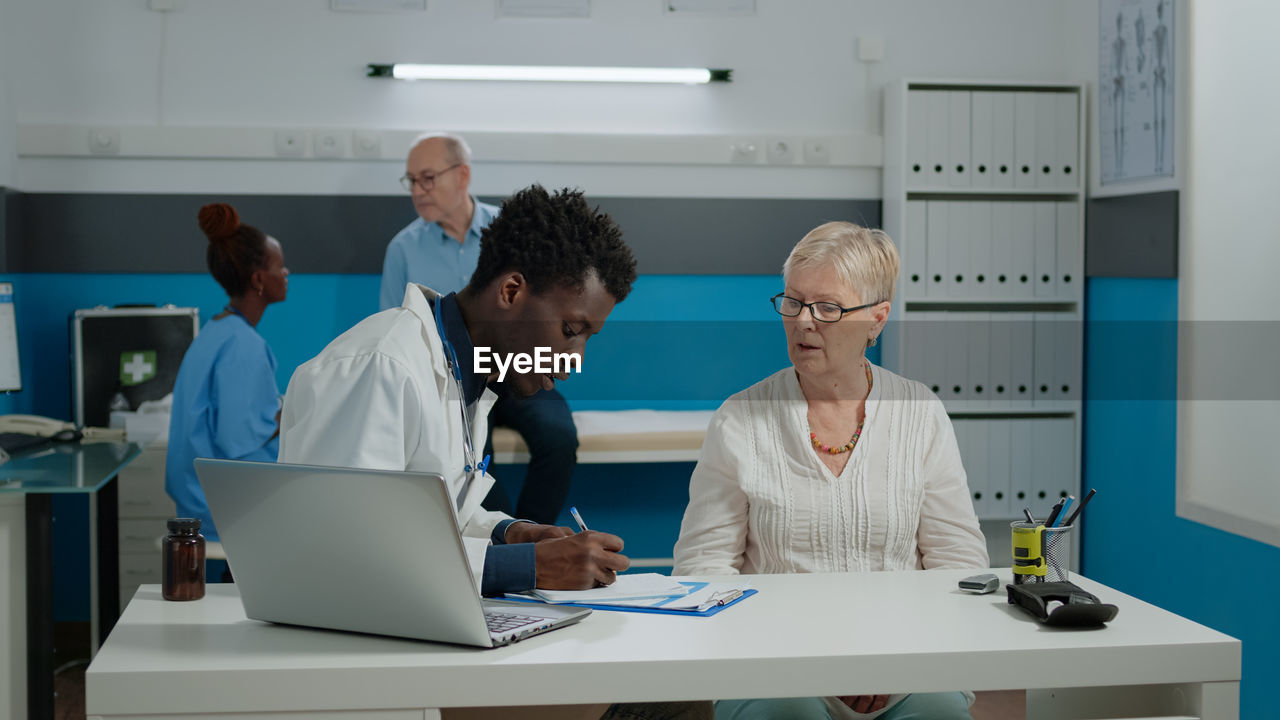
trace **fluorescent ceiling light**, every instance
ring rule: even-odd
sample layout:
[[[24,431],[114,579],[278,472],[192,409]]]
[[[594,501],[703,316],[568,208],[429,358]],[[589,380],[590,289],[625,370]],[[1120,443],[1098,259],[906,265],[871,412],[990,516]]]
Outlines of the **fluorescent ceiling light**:
[[[704,84],[710,82],[726,82],[730,80],[731,70],[724,69],[548,66],[454,65],[400,64],[391,65],[369,64],[368,76],[412,80],[475,80],[574,82],[658,83]]]

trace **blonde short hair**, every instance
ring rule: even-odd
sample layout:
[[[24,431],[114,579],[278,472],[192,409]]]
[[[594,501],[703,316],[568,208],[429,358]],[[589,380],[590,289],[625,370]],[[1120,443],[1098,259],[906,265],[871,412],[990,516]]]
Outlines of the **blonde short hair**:
[[[881,230],[867,228],[847,222],[829,222],[815,228],[803,237],[792,250],[783,266],[783,276],[785,281],[793,270],[831,264],[841,279],[853,290],[860,294],[862,303],[892,301],[897,283],[900,261],[898,252],[888,234]]]

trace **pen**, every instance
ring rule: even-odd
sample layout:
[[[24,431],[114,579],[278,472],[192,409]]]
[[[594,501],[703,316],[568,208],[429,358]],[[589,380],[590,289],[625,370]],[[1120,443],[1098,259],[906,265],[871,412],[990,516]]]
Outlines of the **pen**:
[[[1076,499],[1070,494],[1065,500],[1057,516],[1057,522],[1053,523],[1053,527],[1063,527],[1067,511],[1071,508]]]
[[[1049,515],[1044,524],[1047,527],[1052,527],[1062,509],[1065,499],[1066,498],[1061,498],[1053,506]]]
[[[1087,504],[1096,492],[1096,489],[1091,489],[1087,495],[1081,500],[1072,514],[1067,519],[1063,525],[1071,526]]]
[[[586,532],[588,528],[582,518],[575,506],[569,509],[571,515],[579,527],[581,531]]]
[[[1036,525],[1035,519],[1030,512],[1028,508],[1024,508],[1023,512],[1027,520],[1032,526]]]
[[[732,589],[713,594],[711,598],[697,607],[697,612],[704,612],[712,607],[723,606],[732,602],[743,595],[742,589]]]

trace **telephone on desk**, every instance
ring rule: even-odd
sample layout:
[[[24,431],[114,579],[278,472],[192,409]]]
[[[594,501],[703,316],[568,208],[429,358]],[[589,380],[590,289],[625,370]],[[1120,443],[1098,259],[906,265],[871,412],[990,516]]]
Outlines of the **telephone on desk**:
[[[71,423],[41,416],[14,414],[9,415],[0,415],[0,464],[9,460],[9,454],[58,442],[72,442],[80,440],[84,434]]]

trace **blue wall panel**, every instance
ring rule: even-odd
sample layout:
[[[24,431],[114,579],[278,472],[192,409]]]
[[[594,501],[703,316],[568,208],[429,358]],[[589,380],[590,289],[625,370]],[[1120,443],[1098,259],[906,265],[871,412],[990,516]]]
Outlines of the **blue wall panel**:
[[[780,321],[767,300],[783,288],[779,276],[643,276],[627,300],[617,306],[603,332],[588,342],[582,374],[566,381],[561,388],[575,409],[715,409],[725,398],[789,364]],[[14,282],[24,391],[0,398],[0,413],[34,413],[67,419],[71,417],[69,318],[76,309],[128,303],[168,304],[199,307],[202,325],[225,305],[226,295],[208,275],[11,274],[2,279]],[[575,475],[571,499],[601,527],[624,536],[633,555],[669,557],[684,509],[691,463],[581,466]],[[278,383],[283,392],[294,369],[355,323],[377,310],[377,275],[296,275],[290,277],[289,299],[269,308],[258,328],[279,359]],[[87,507],[80,498],[57,502],[57,593],[55,616],[61,620],[87,620]],[[517,495],[523,467],[498,467],[494,473]]]
[[[1270,686],[1280,669],[1280,621],[1267,600],[1280,591],[1280,549],[1175,516],[1177,280],[1096,278],[1089,280],[1086,335],[1086,381],[1084,486],[1099,490],[1083,518],[1083,572],[1093,579],[1243,640],[1242,719],[1276,716]],[[1126,621],[1123,605],[1115,623]]]
[[[588,343],[582,374],[563,383],[563,391],[577,409],[611,409],[631,407],[714,408],[727,396],[787,365],[782,326],[766,301],[782,288],[778,276],[646,276],[639,278],[631,296],[616,308],[603,332]],[[14,284],[25,391],[0,399],[0,412],[25,412],[69,419],[71,412],[68,320],[76,309],[128,303],[168,304],[199,307],[202,324],[222,309],[227,297],[208,275],[20,274],[3,276]],[[289,299],[268,309],[258,328],[279,359],[278,383],[283,393],[294,368],[320,351],[329,341],[377,309],[377,275],[295,275],[290,278]]]

